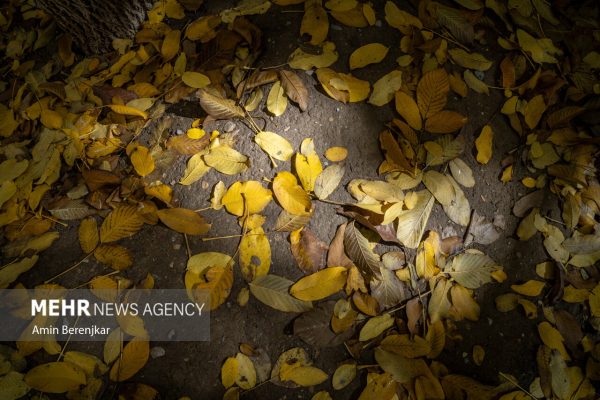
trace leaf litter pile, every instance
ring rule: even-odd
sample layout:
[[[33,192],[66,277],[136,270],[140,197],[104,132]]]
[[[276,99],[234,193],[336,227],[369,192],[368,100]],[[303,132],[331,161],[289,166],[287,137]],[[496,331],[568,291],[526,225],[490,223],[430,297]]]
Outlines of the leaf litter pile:
[[[190,255],[181,285],[193,300],[197,289],[210,291],[210,309],[215,310],[228,301],[236,273],[248,282],[235,299],[242,308],[252,297],[276,312],[291,313],[295,335],[312,347],[344,346],[348,359],[331,372],[320,369],[318,359],[299,346],[275,355],[246,343],[220,364],[224,399],[238,399],[264,383],[293,388],[317,386],[310,395],[313,400],[340,398],[335,393],[353,383],[357,399],[595,399],[600,372],[600,289],[597,263],[600,258],[600,188],[596,170],[600,77],[600,9],[593,1],[579,7],[569,1],[457,0],[453,2],[415,1],[401,7],[393,1],[365,2],[354,0],[243,0],[234,8],[183,22],[202,5],[200,0],[165,0],[155,4],[134,40],[116,39],[110,55],[84,57],[75,52],[70,35],[59,32],[51,18],[28,2],[14,0],[0,11],[4,57],[0,87],[0,224],[3,234],[0,288],[20,288],[19,275],[37,267],[38,254],[53,245],[66,226],[77,226],[83,259],[64,274],[95,258],[105,272],[80,285],[96,290],[132,291],[155,286],[152,274],[137,282],[126,277],[134,262],[130,250],[119,242],[149,225],[161,224],[187,237],[210,234],[211,224],[200,211],[175,206],[174,186],[195,184],[210,171],[235,176],[253,168],[250,158],[236,149],[235,135],[209,129],[215,120],[240,120],[254,131],[254,141],[274,167],[260,180],[213,182],[209,208],[239,219],[239,243],[236,253],[205,252]],[[466,195],[481,179],[460,156],[472,151],[481,166],[491,162],[495,142],[510,134],[519,138],[521,144],[502,158],[500,182],[518,181],[529,193],[514,203],[513,214],[521,219],[514,235],[523,243],[541,234],[547,261],[530,266],[538,276],[495,298],[498,311],[523,314],[536,321],[540,344],[535,351],[534,380],[520,383],[509,371],[500,371],[495,387],[455,373],[437,360],[447,343],[460,340],[457,321],[479,321],[478,289],[511,278],[485,249],[504,235],[502,218],[488,220],[472,208]],[[148,363],[151,339],[138,318],[118,317],[119,328],[109,335],[101,355],[72,351],[52,338],[32,342],[25,333],[16,343],[1,347],[0,399],[61,393],[71,400],[110,397],[107,388],[132,378]],[[392,107],[397,112],[378,137],[384,160],[378,167],[379,180],[353,179],[345,187],[355,201],[341,204],[327,198],[341,187],[350,159],[346,147],[320,148],[319,139],[307,137],[296,150],[282,133],[259,128],[261,108],[276,118],[296,107],[305,112],[311,103],[306,80],[340,103],[367,102],[376,107]],[[397,30],[397,68],[370,82],[330,68],[340,58],[328,32],[334,23],[348,30],[386,24]],[[283,67],[256,68],[262,44],[261,31],[250,18],[275,10],[302,13],[299,45]],[[493,91],[503,92],[505,101],[469,142],[463,130],[469,116],[454,111],[449,96],[489,95]],[[304,276],[295,281],[271,272],[271,232],[288,232],[291,253]],[[167,107],[183,100],[196,102],[204,112],[181,135],[172,133],[164,116]],[[317,206],[347,217],[328,246],[307,227]],[[356,48],[346,61],[350,72],[383,61],[391,49],[376,41]],[[439,206],[462,236],[447,236],[427,228],[433,210]],[[146,383],[118,386],[121,398],[158,399],[159,393]],[[27,320],[29,298],[3,298],[4,311]],[[34,287],[36,297],[65,295],[58,276]],[[479,343],[468,356],[479,366],[488,354],[503,351],[497,343]],[[161,182],[161,178],[178,158],[187,162],[178,182]],[[266,226],[262,211],[273,201],[282,209],[274,226]],[[544,210],[549,196],[559,201],[561,219],[550,218]],[[513,132],[493,132],[491,118],[506,118]],[[486,44],[496,49],[493,61],[475,50]],[[51,46],[55,53],[42,57],[39,50]],[[35,318],[30,324],[52,324]]]

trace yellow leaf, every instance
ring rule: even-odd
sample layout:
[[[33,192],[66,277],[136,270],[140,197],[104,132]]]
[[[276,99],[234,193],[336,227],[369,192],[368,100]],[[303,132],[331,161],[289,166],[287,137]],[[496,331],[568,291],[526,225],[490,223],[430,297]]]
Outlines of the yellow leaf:
[[[324,6],[333,11],[347,11],[353,8],[358,4],[357,0],[327,0]]]
[[[120,356],[112,367],[109,374],[111,381],[121,382],[129,379],[135,375],[147,362],[149,357],[149,343],[147,338],[134,337],[123,349],[121,356]]]
[[[551,39],[546,38],[540,39],[536,39],[522,29],[517,29],[517,39],[519,44],[523,50],[531,54],[531,56],[536,63],[556,63],[559,61],[553,56],[558,55],[562,55],[562,51],[555,47]]]
[[[543,320],[538,326],[538,332],[543,343],[547,346],[558,351],[564,361],[570,361],[571,359],[563,343],[564,340],[560,332],[549,323]]]
[[[27,271],[33,267],[37,261],[39,257],[38,255],[34,255],[29,258],[24,258],[20,260],[3,266],[0,270],[0,289],[5,289],[13,282],[17,279],[19,275]]]
[[[325,298],[341,290],[346,283],[347,271],[346,267],[329,267],[312,274],[304,277],[291,286],[290,290],[290,294],[298,299],[307,301],[318,300]]]
[[[376,22],[376,15],[374,10],[372,6],[368,3],[364,3],[363,5],[363,9],[362,9],[364,16],[370,26],[374,25]]]
[[[272,199],[272,192],[264,187],[257,181],[249,181],[245,182],[234,182],[223,196],[220,203],[225,207],[228,212],[238,216],[242,216],[247,214],[251,215],[261,212]]]
[[[378,106],[382,106],[390,102],[394,97],[395,92],[401,88],[402,84],[402,71],[394,70],[385,75],[376,81],[368,101],[371,104]]]
[[[535,297],[540,295],[545,285],[545,283],[541,281],[534,280],[530,280],[525,283],[520,285],[511,285],[511,289],[517,293],[522,295]]]
[[[281,373],[280,377],[282,381],[291,381],[301,386],[312,386],[320,384],[327,380],[328,376],[325,372],[315,367],[309,366],[297,366],[299,367],[291,368]]]
[[[149,185],[144,187],[144,192],[149,196],[155,197],[163,202],[168,205],[172,202],[173,190],[169,186],[164,184],[159,181],[156,181]]]
[[[469,53],[462,49],[458,48],[452,48],[448,52],[453,61],[459,65],[465,68],[481,71],[487,71],[492,65],[492,61],[488,60],[482,55],[478,53]]]
[[[215,37],[217,33],[213,30],[221,23],[221,17],[217,15],[211,15],[207,16],[204,16],[192,22],[186,29],[185,33],[185,37],[193,41],[199,41],[205,43],[209,41]]]
[[[393,334],[385,337],[381,342],[381,348],[385,350],[399,355],[406,358],[417,358],[425,356],[431,351],[431,344],[425,339],[416,335],[411,339],[408,334]]]
[[[295,155],[295,159],[294,161],[296,173],[298,176],[303,188],[309,192],[313,191],[316,180],[318,176],[323,170],[320,160],[314,148],[314,143],[312,139],[308,138],[303,140],[301,147],[301,153]]]
[[[473,298],[471,292],[463,286],[456,284],[458,285],[453,285],[450,291],[453,306],[457,312],[460,317],[473,321],[478,321],[480,313],[480,308],[477,302]]]
[[[542,116],[546,109],[546,104],[545,104],[543,95],[537,95],[529,101],[525,107],[524,112],[525,121],[527,125],[530,129],[534,129],[538,124]]]
[[[108,265],[112,268],[116,270],[123,270],[129,268],[133,263],[132,258],[128,250],[124,247],[120,245],[101,245],[95,249],[94,253],[94,257],[101,263]]]
[[[300,48],[296,49],[290,56],[288,62],[289,66],[295,69],[310,70],[313,68],[325,68],[330,66],[337,61],[338,55],[334,42],[325,42],[320,46],[318,53],[309,53],[305,52]]]
[[[467,121],[467,118],[461,114],[453,111],[443,110],[429,117],[425,122],[425,128],[428,132],[442,134],[451,133],[456,131],[463,127]]]
[[[224,363],[221,369],[221,381],[224,387],[228,388],[234,385],[238,374],[238,362],[236,358],[232,357],[228,357]]]
[[[589,300],[590,309],[592,316],[596,317],[600,317],[600,284],[598,284],[592,291],[588,298]]]
[[[445,107],[449,90],[449,83],[448,76],[445,70],[440,68],[428,72],[422,77],[417,86],[417,104],[423,119],[426,119],[439,112]]]
[[[473,345],[473,352],[472,357],[473,355],[473,361],[477,366],[481,366],[485,357],[485,351],[483,347],[479,345],[475,345],[474,347]]]
[[[256,386],[256,379],[257,381],[256,371],[254,365],[249,357],[242,353],[237,353],[236,360],[238,365],[236,377],[235,382],[239,387],[243,389],[248,390]]]
[[[490,160],[492,156],[492,149],[493,133],[492,129],[490,125],[485,125],[482,130],[479,136],[475,141],[477,151],[477,155],[476,160],[481,164],[487,164]]]
[[[402,29],[406,27],[413,26],[419,29],[424,28],[420,20],[414,16],[398,8],[398,7],[395,3],[391,1],[387,1],[385,5],[385,19],[388,24],[393,27],[398,29]]]
[[[271,262],[271,250],[269,241],[262,227],[258,227],[249,231],[242,239],[239,246],[239,260],[242,274],[247,281],[252,281],[259,276],[263,276],[268,274]]]
[[[422,120],[420,115],[419,108],[413,98],[408,95],[402,91],[397,91],[395,95],[395,106],[397,111],[413,129],[421,130],[422,126]]]
[[[283,171],[277,174],[273,181],[273,191],[277,200],[284,209],[290,213],[296,215],[308,215],[312,207],[311,199],[308,193],[300,186],[298,184],[296,177],[289,172]]]
[[[249,166],[249,158],[228,146],[224,145],[221,145],[210,150],[210,152],[203,157],[204,162],[209,166],[224,174],[232,175],[240,173],[246,170]]]
[[[273,132],[265,131],[261,131],[256,134],[254,138],[255,142],[268,154],[273,158],[278,160],[285,161],[290,159],[294,152],[292,145],[283,137]]]
[[[354,363],[349,363],[347,364],[343,364],[336,369],[333,375],[332,380],[332,385],[335,390],[340,390],[348,385],[353,381],[357,374],[357,365]]]
[[[325,156],[329,161],[334,162],[338,162],[342,161],[346,159],[348,154],[348,150],[344,147],[332,147],[328,149],[327,149],[325,153]]]
[[[188,86],[190,87],[199,89],[208,86],[211,82],[209,77],[201,73],[197,72],[189,71],[185,71],[181,77],[182,81]]]
[[[206,153],[201,151],[200,153],[194,155],[188,160],[184,174],[179,183],[188,186],[202,178],[211,168],[204,162],[203,157]]]
[[[506,183],[510,182],[512,180],[513,166],[514,165],[510,165],[505,168],[504,169],[500,178],[501,182]]]
[[[583,61],[588,64],[591,68],[598,69],[600,69],[600,54],[596,51],[590,51],[583,59]]]
[[[370,318],[362,328],[359,335],[359,341],[367,341],[372,339],[378,336],[386,330],[392,327],[394,323],[394,318],[388,313],[381,314],[383,315]]]
[[[154,161],[150,153],[148,148],[144,146],[137,145],[133,151],[130,155],[130,159],[133,166],[135,170],[139,175],[143,177],[149,175],[154,170],[155,166]]]
[[[108,215],[101,226],[100,231],[100,242],[105,243],[111,242],[134,235],[143,226],[143,221],[137,211],[137,207],[126,205],[124,206],[119,206]]]
[[[183,208],[168,208],[157,211],[157,214],[162,223],[169,227],[171,229],[178,232],[190,235],[201,235],[207,233],[211,226],[199,214],[191,210]]]
[[[98,230],[97,223],[95,219],[90,217],[81,221],[79,229],[79,241],[82,249],[86,254],[92,252],[96,247],[99,241],[99,235]]]
[[[368,98],[370,91],[370,83],[367,81],[358,79],[350,74],[337,73],[336,77],[332,78],[329,82],[331,86],[338,90],[349,92],[348,102],[359,102]]]
[[[17,187],[15,183],[12,181],[8,180],[3,182],[0,186],[0,209],[4,203],[12,198],[17,192]]]
[[[536,187],[536,179],[535,179],[531,177],[526,177],[521,180],[521,181],[524,186],[528,188],[532,188]]]
[[[202,278],[204,281],[196,284],[192,289],[208,289],[210,294],[210,310],[214,310],[225,302],[230,293],[233,282],[233,268],[229,266],[215,266],[209,268]]]
[[[329,26],[328,18],[326,10],[322,6],[322,0],[305,0],[305,10],[300,29],[300,35],[308,35],[310,39],[309,43],[314,46],[322,43],[327,37]]]
[[[370,64],[377,63],[381,62],[387,55],[389,48],[380,43],[371,43],[360,47],[353,52],[350,56],[349,60],[350,70],[364,67]]]
[[[111,105],[106,105],[114,112],[120,114],[134,116],[138,116],[143,118],[147,120],[148,116],[147,112],[140,110],[136,108],[123,105],[113,104]]]
[[[79,389],[80,385],[85,385],[87,380],[84,372],[73,364],[66,362],[50,362],[50,363],[39,365],[28,371],[24,379],[25,383],[35,390],[47,393],[64,393],[70,391]]]
[[[48,109],[43,109],[41,113],[40,122],[46,127],[52,129],[58,129],[62,128],[63,122],[63,117],[58,112]]]
[[[170,30],[166,35],[161,47],[161,54],[164,60],[164,61],[168,61],[172,59],[179,52],[179,48],[181,36],[181,32],[178,30]]]
[[[465,70],[463,74],[463,78],[468,87],[478,93],[489,95],[489,89],[486,83],[479,79],[469,70]]]
[[[274,116],[278,116],[282,115],[285,111],[288,103],[287,98],[285,95],[285,92],[279,81],[278,81],[273,84],[270,90],[267,99],[267,108]]]
[[[522,306],[526,315],[528,319],[533,319],[537,318],[537,306],[532,302],[526,299],[520,298],[517,300],[518,304]]]

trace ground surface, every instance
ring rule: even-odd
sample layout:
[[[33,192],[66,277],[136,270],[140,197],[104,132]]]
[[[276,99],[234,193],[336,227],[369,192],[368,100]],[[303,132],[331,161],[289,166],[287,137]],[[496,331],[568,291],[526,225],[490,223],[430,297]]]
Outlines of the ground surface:
[[[534,321],[529,320],[521,313],[500,314],[494,307],[494,297],[509,290],[510,284],[530,279],[534,275],[533,264],[546,260],[539,235],[529,242],[520,242],[513,237],[518,220],[510,211],[515,201],[526,192],[517,179],[505,185],[499,181],[501,159],[518,145],[518,139],[498,110],[504,99],[501,91],[493,90],[490,96],[472,93],[464,100],[451,93],[447,107],[465,114],[470,119],[462,131],[469,144],[485,123],[490,123],[496,133],[493,160],[484,168],[477,164],[470,144],[463,157],[476,174],[477,186],[464,190],[472,208],[491,220],[498,214],[505,216],[506,226],[500,239],[492,245],[479,247],[504,267],[509,279],[502,284],[488,285],[478,291],[476,297],[482,308],[480,322],[458,324],[464,340],[451,342],[440,358],[452,372],[464,374],[494,385],[499,383],[498,372],[509,372],[527,385],[535,375],[535,352],[538,342]],[[245,308],[235,302],[239,290],[246,285],[238,273],[229,301],[211,315],[211,341],[204,343],[152,343],[165,349],[165,355],[159,360],[151,360],[133,380],[153,385],[166,400],[186,395],[194,399],[218,399],[225,392],[219,380],[220,366],[225,358],[236,353],[240,343],[250,343],[265,350],[273,363],[280,353],[290,347],[301,346],[309,350],[319,368],[331,371],[348,356],[343,346],[327,349],[315,349],[291,335],[290,325],[295,315],[274,311],[251,297]],[[299,72],[310,93],[309,109],[304,113],[291,104],[283,116],[273,119],[261,110],[255,113],[255,119],[268,130],[284,135],[296,149],[304,138],[313,137],[319,155],[332,146],[345,146],[349,152],[344,184],[355,178],[374,178],[382,157],[378,142],[378,134],[395,113],[393,106],[375,107],[364,103],[344,105],[321,93],[314,76]],[[164,288],[182,288],[187,257],[184,236],[161,226],[147,226],[140,233],[122,243],[133,252],[135,264],[126,274],[137,279],[150,272],[156,277],[156,286]],[[197,209],[208,207],[212,186],[221,179],[227,186],[235,180],[257,180],[273,175],[268,157],[252,141],[252,131],[242,123],[236,123],[237,150],[251,158],[253,167],[241,175],[230,177],[212,171],[201,180],[188,187],[176,185],[175,196],[182,207]],[[378,40],[392,49],[384,62],[354,72],[358,77],[372,82],[394,67],[400,33],[384,24],[363,29],[340,28],[334,20],[329,39],[337,44],[340,56],[333,69],[346,72],[349,52],[361,45]],[[297,47],[301,12],[282,12],[282,8],[274,6],[267,14],[250,18],[263,30],[264,50],[256,66],[268,67],[285,63],[289,54]],[[70,266],[83,256],[76,244],[77,224],[72,225],[62,230],[60,240],[41,255],[38,267],[23,282],[38,283]],[[286,233],[271,233],[272,273],[294,279],[301,276],[292,256]],[[347,220],[336,214],[334,205],[319,203],[309,226],[323,241],[330,242],[338,225]],[[267,383],[244,395],[244,399],[308,399],[312,396],[308,389],[289,390]],[[209,236],[235,235],[241,232],[236,218],[221,211],[209,211],[204,214],[214,223]],[[173,120],[172,129],[189,127],[192,120],[201,114],[196,102],[172,106],[165,115]],[[217,251],[234,254],[238,238],[208,241],[190,237],[190,252]],[[103,269],[93,261],[82,265],[77,271],[58,281],[67,285],[84,282]],[[447,219],[437,203],[427,229],[462,235],[465,229],[456,225],[445,226]],[[336,399],[354,398],[365,379],[364,375],[343,391],[334,393],[326,382],[315,389],[329,389]],[[474,344],[486,344],[486,357],[481,368],[473,365],[470,354]],[[178,181],[185,167],[186,157],[181,157],[167,173],[164,182]],[[264,213],[267,217],[266,227],[272,227],[280,210],[272,201]],[[337,201],[351,200],[345,190],[338,189],[330,199]],[[493,48],[477,48],[480,53],[497,62]],[[492,69],[486,72],[485,79],[491,85],[499,73]],[[515,179],[524,175],[524,166],[516,163]],[[207,7],[212,10],[227,6],[213,1]],[[214,129],[223,130],[225,122],[214,124]],[[289,163],[280,163],[280,170],[289,170]],[[109,386],[103,395],[109,397],[113,388]],[[558,206],[550,202],[545,205],[551,209]]]

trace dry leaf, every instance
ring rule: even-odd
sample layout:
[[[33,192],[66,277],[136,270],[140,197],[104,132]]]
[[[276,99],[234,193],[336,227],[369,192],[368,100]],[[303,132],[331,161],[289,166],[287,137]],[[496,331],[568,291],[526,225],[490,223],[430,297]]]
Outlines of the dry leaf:
[[[344,267],[328,267],[301,279],[290,287],[290,294],[298,299],[306,301],[320,300],[329,296],[341,290],[346,283],[347,269]]]
[[[273,191],[277,200],[285,210],[294,215],[305,215],[309,214],[312,207],[310,196],[298,185],[296,177],[287,171],[282,171],[277,174],[273,181]]]
[[[112,381],[121,382],[129,379],[135,375],[147,362],[149,357],[149,343],[147,338],[143,338],[135,337],[124,347],[120,357],[111,368],[109,376]]]
[[[309,97],[308,92],[304,84],[297,74],[292,71],[284,70],[279,70],[280,83],[289,99],[298,104],[298,105],[302,111],[306,111],[308,106],[308,99]]]
[[[490,160],[492,156],[492,144],[494,135],[492,129],[490,125],[485,125],[477,139],[475,141],[475,145],[477,149],[477,161],[481,164],[487,164]]]
[[[287,105],[287,98],[285,94],[284,90],[279,81],[278,81],[273,84],[270,90],[267,99],[267,110],[275,116],[280,116],[285,112]]]
[[[182,208],[168,208],[157,211],[157,213],[159,220],[171,229],[184,234],[193,235],[201,235],[207,233],[211,226],[211,225],[205,222],[204,218],[197,213],[191,210]]]
[[[384,59],[388,52],[388,47],[385,46],[379,43],[372,43],[362,46],[354,51],[350,56],[349,61],[349,65],[351,70],[364,67],[370,64],[377,63],[381,62]]]

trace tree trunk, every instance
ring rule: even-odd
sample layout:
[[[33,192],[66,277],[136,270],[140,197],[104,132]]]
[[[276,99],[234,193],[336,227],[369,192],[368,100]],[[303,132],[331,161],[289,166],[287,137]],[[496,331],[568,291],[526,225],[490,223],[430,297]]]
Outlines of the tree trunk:
[[[112,40],[116,38],[132,39],[146,16],[146,12],[152,5],[152,1],[144,0],[38,0],[38,6],[53,16],[60,28],[71,35],[75,43],[88,55],[104,53],[112,50]]]

